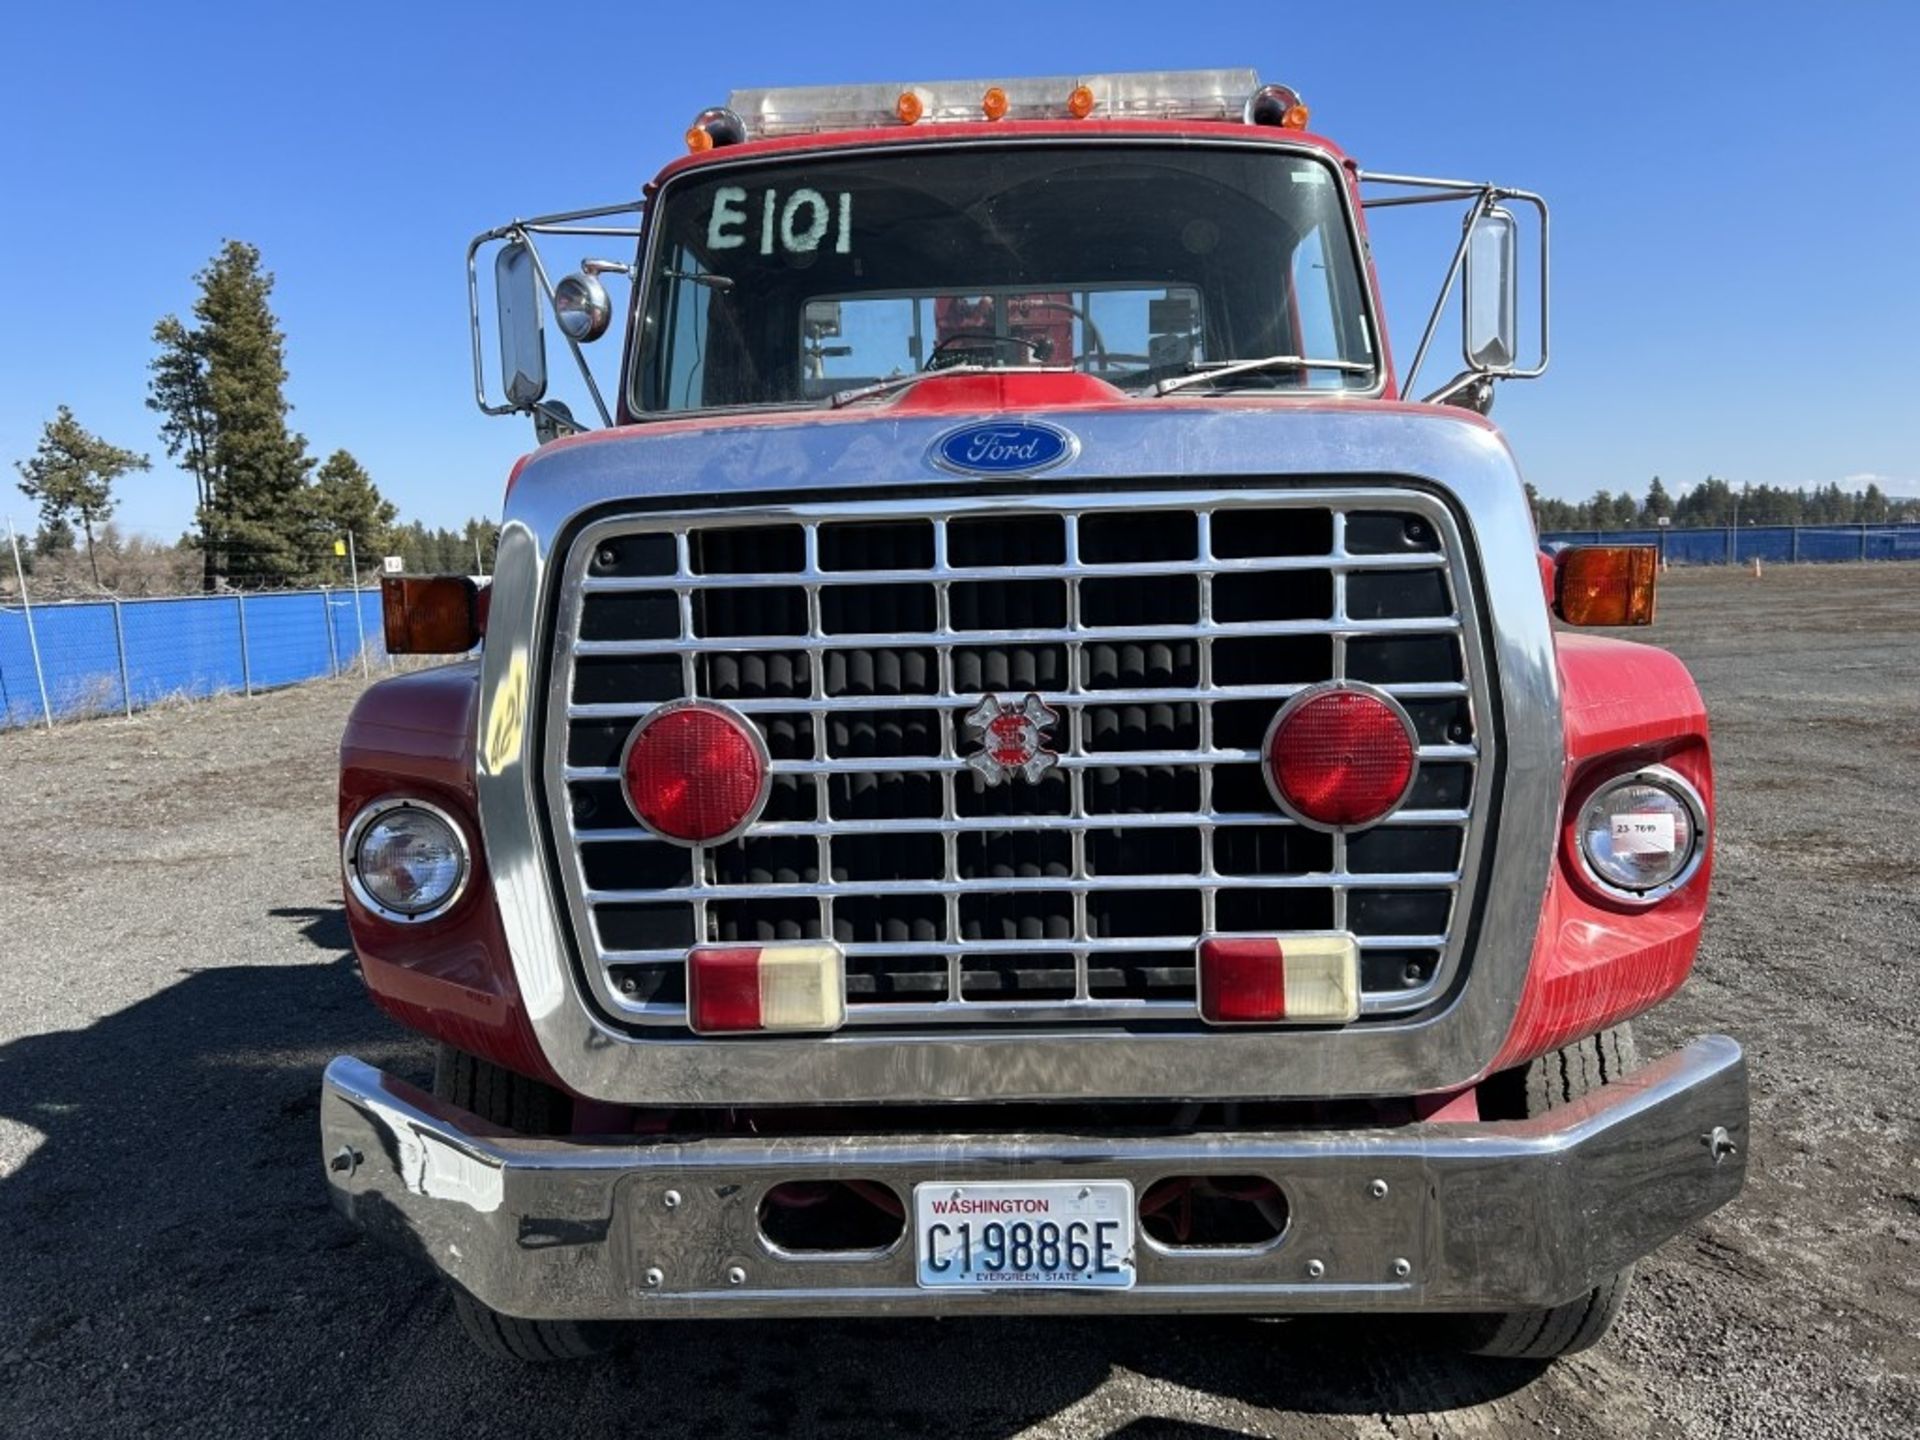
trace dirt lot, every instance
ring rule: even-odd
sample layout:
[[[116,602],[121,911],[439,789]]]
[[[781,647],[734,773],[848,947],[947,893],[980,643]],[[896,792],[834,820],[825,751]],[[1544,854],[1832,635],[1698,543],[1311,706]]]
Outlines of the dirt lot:
[[[1639,1025],[1643,1055],[1706,1029],[1726,1029],[1748,1045],[1756,1087],[1751,1184],[1744,1197],[1647,1263],[1619,1329],[1597,1350],[1548,1370],[1426,1354],[1406,1326],[1189,1320],[679,1326],[647,1331],[622,1360],[568,1370],[497,1369],[469,1351],[436,1284],[396,1265],[331,1215],[314,1140],[318,1070],[342,1050],[422,1076],[427,1049],[379,1018],[360,993],[340,915],[331,813],[333,748],[355,688],[347,682],[0,738],[7,836],[0,882],[0,1434],[41,1437],[163,1434],[381,1436],[592,1434],[1340,1435],[1911,1436],[1920,1413],[1920,941],[1920,565],[1672,574],[1654,638],[1690,661],[1713,707],[1723,790],[1715,908],[1700,968],[1684,995]]]

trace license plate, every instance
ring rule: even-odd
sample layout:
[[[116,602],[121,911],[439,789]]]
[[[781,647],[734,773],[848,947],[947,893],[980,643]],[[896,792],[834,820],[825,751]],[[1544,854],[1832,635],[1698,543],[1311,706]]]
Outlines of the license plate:
[[[1135,1282],[1135,1211],[1132,1185],[1125,1181],[1068,1181],[1019,1184],[922,1183],[914,1188],[915,1238],[919,1285],[923,1288],[1130,1288]]]

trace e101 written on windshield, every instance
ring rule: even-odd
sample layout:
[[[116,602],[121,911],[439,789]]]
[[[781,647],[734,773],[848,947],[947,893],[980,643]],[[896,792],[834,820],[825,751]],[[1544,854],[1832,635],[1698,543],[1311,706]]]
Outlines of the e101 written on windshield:
[[[717,251],[740,249],[753,239],[750,228],[758,212],[758,254],[809,253],[818,250],[831,234],[831,249],[840,255],[852,252],[852,194],[844,190],[830,195],[809,187],[800,187],[783,196],[774,187],[760,191],[757,204],[747,187],[723,186],[717,190],[707,233],[708,247]]]

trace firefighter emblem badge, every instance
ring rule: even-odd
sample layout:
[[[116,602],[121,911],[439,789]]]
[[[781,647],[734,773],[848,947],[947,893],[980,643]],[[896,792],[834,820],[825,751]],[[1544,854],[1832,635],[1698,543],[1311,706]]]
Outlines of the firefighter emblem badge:
[[[1016,777],[1032,784],[1058,763],[1058,755],[1046,747],[1047,731],[1057,724],[1060,716],[1031,692],[1018,702],[1008,702],[990,694],[963,718],[968,730],[981,741],[981,749],[967,757],[968,763],[991,787]]]

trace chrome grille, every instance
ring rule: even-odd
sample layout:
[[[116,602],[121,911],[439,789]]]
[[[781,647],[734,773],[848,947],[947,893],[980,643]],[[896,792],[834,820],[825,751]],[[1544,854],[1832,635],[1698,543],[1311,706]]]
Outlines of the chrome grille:
[[[1193,952],[1201,935],[1350,929],[1361,943],[1365,1016],[1416,1010],[1448,986],[1457,967],[1491,776],[1485,675],[1464,554],[1448,510],[1422,492],[1398,489],[1081,495],[1013,501],[967,498],[618,517],[589,526],[569,551],[560,601],[545,773],[560,864],[588,980],[601,1006],[627,1024],[684,1028],[684,956],[689,944],[833,937],[847,954],[850,1025],[1197,1021]],[[1420,775],[1406,809],[1350,838],[1297,826],[1268,797],[1258,764],[1260,736],[1284,699],[1329,677],[1367,680],[1399,698],[1420,732]],[[617,755],[632,725],[658,703],[689,696],[721,700],[752,718],[768,740],[775,780],[764,818],[739,840],[691,850],[657,841],[634,821],[619,791]],[[1015,701],[1032,691],[1056,711],[1059,766],[1036,782],[986,786],[965,760],[977,743],[961,720],[988,692]]]

